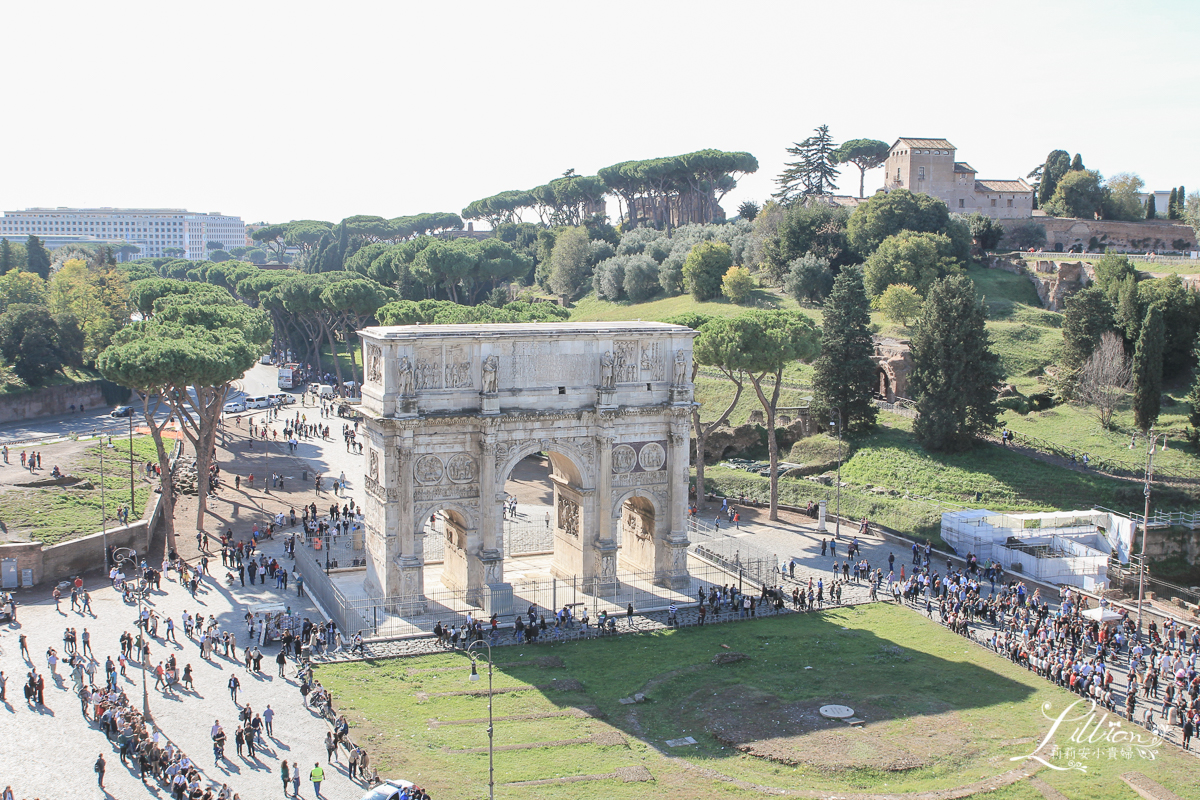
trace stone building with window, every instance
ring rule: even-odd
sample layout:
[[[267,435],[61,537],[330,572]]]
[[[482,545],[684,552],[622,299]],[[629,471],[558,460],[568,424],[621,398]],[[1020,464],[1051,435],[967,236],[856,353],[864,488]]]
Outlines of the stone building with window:
[[[977,212],[999,219],[1029,218],[1033,211],[1033,188],[1022,179],[979,179],[975,169],[968,163],[955,160],[956,148],[945,139],[906,138],[901,137],[891,146],[885,166],[885,191],[904,189],[937,197],[947,203],[951,212],[965,214]]]

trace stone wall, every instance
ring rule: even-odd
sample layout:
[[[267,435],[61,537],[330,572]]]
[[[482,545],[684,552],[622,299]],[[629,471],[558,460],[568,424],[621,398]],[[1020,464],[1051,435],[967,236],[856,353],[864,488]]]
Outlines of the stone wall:
[[[104,552],[105,542],[114,547],[136,549],[140,555],[146,553],[162,522],[160,511],[160,494],[154,493],[148,503],[143,518],[132,523],[48,547],[41,542],[28,542],[0,544],[0,559],[16,558],[19,581],[23,570],[32,570],[32,586],[45,582],[54,583],[91,570],[102,569],[105,563]],[[30,588],[22,581],[22,588]]]
[[[70,413],[72,403],[75,407],[96,408],[107,406],[98,380],[90,382],[46,387],[18,394],[0,396],[0,422],[8,422]]]
[[[1090,263],[1081,261],[1062,261],[1040,260],[1029,265],[1022,259],[1013,259],[994,255],[985,260],[985,267],[998,269],[1027,277],[1033,285],[1044,308],[1053,311],[1062,311],[1067,297],[1094,281],[1094,268]]]
[[[1040,225],[1046,232],[1046,251],[1065,251],[1076,245],[1094,252],[1102,252],[1107,248],[1135,253],[1197,250],[1195,233],[1191,227],[1181,222],[1161,220],[1145,220],[1133,222],[1049,217],[1032,217],[1034,218],[1000,220],[1000,224],[1008,231],[1031,222]]]

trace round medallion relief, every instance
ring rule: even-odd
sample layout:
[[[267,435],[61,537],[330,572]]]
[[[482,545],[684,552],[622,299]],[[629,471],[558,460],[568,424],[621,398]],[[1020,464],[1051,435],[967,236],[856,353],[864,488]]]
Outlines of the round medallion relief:
[[[642,447],[639,454],[639,462],[642,468],[647,471],[656,471],[661,469],[665,463],[666,457],[665,450],[662,445],[655,442],[651,442]]]
[[[443,465],[440,459],[434,455],[426,455],[418,458],[414,465],[414,478],[420,483],[428,485],[437,483],[441,481],[444,471]]]
[[[612,453],[612,470],[616,473],[625,473],[631,471],[637,461],[637,455],[633,448],[628,445],[621,444],[613,448]]]
[[[464,453],[460,453],[451,457],[446,464],[446,474],[453,483],[467,483],[476,479],[476,465],[474,459]]]

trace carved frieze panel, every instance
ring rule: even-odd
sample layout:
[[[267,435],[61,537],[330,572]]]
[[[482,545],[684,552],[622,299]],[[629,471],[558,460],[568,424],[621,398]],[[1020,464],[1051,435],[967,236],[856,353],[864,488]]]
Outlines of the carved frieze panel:
[[[471,388],[474,384],[473,378],[472,361],[464,347],[448,347],[446,351],[445,380],[445,389]]]
[[[455,500],[463,498],[479,498],[479,488],[477,484],[442,484],[442,485],[414,487],[414,501],[423,502],[438,500]]]
[[[615,488],[626,488],[667,483],[669,474],[664,470],[649,472],[631,472],[613,475],[611,485]]]
[[[367,381],[376,384],[381,383],[383,378],[383,363],[382,350],[378,345],[372,344],[368,344],[367,349]]]
[[[664,377],[664,346],[660,342],[642,342],[640,364],[642,381],[661,381]]]
[[[416,363],[415,368],[415,386],[417,390],[429,390],[442,388],[442,347],[416,347],[415,352]]]
[[[615,351],[614,356],[614,379],[616,383],[631,383],[639,381],[640,351],[637,340],[624,340],[614,342]]]
[[[579,537],[579,508],[578,504],[566,497],[560,495],[558,499],[558,525],[570,536]]]

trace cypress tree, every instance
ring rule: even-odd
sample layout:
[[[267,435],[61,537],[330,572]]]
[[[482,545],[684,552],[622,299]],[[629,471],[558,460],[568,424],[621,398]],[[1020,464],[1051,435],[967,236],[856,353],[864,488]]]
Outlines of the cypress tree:
[[[936,281],[930,289],[921,318],[917,323],[911,346],[913,365],[910,381],[917,405],[918,417],[914,423],[914,434],[925,449],[936,451],[956,451],[970,448],[976,436],[995,427],[998,413],[997,390],[1003,379],[998,357],[991,347],[985,324],[987,311],[975,291],[974,283],[964,275],[953,275]]]
[[[1100,289],[1093,285],[1079,291],[1067,298],[1062,323],[1064,346],[1062,362],[1067,368],[1074,370],[1080,367],[1091,355],[1104,332],[1112,329],[1114,310],[1108,299]]]
[[[1122,331],[1128,347],[1133,345],[1137,342],[1140,335],[1143,320],[1145,316],[1138,293],[1136,277],[1131,275],[1121,281],[1117,294],[1117,305],[1115,317],[1116,327]]]
[[[1048,155],[1043,165],[1041,176],[1036,197],[1038,207],[1043,207],[1052,197],[1062,176],[1070,169],[1070,155],[1064,150],[1053,150]]]
[[[864,286],[861,267],[848,265],[841,270],[824,305],[820,356],[814,364],[814,402],[819,414],[833,416],[830,412],[836,409],[840,412],[843,428],[849,431],[867,430],[875,424],[878,410],[872,400],[876,388],[877,367],[874,358],[874,349],[870,328],[870,309]]]
[[[1085,168],[1080,154],[1076,153],[1071,163],[1070,168],[1071,171],[1083,171]]]
[[[44,279],[49,279],[51,262],[50,255],[36,235],[30,235],[27,240],[27,265],[28,271],[34,272]]]
[[[1168,207],[1168,213],[1167,218],[1173,220],[1178,219],[1177,196],[1177,189],[1173,187],[1170,193]],[[1153,194],[1151,194],[1151,198],[1153,198]]]
[[[1133,403],[1135,423],[1142,431],[1147,431],[1155,424],[1160,412],[1165,334],[1162,312],[1159,304],[1154,304],[1148,310],[1138,339],[1133,361]]]
[[[1154,194],[1152,191],[1147,198],[1145,215],[1146,219],[1151,220],[1156,219],[1156,199]]]
[[[1187,198],[1186,193],[1185,186],[1181,185],[1178,189],[1177,196],[1177,219],[1184,219],[1186,215],[1186,202]]]
[[[11,246],[8,240],[5,238],[0,240],[0,275],[8,272],[12,267],[12,251]]]

